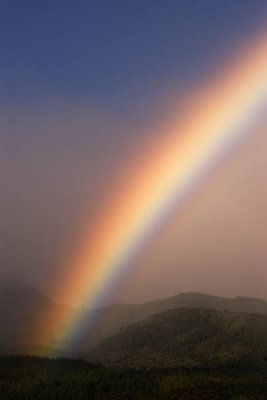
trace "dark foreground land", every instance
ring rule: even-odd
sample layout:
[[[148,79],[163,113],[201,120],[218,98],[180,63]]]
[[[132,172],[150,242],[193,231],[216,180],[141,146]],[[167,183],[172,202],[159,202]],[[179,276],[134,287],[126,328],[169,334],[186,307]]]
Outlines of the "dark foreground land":
[[[63,359],[52,360],[33,357],[0,357],[0,400],[22,400],[83,399],[112,399],[116,400],[137,399],[150,400],[154,399],[197,400],[259,400],[267,399],[267,376],[262,372],[240,371],[236,369],[215,371],[209,370],[179,370],[174,369],[140,370],[123,369],[99,366],[90,364],[84,361]]]

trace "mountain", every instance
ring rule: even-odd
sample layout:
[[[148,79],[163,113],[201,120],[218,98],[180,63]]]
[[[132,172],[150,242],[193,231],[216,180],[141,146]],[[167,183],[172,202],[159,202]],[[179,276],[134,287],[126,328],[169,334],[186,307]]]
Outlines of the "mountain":
[[[214,310],[178,308],[157,314],[127,328],[123,332],[105,340],[88,355],[88,359],[110,365],[122,367],[149,368],[167,368],[171,367],[208,368],[234,367],[238,366],[262,368],[267,371],[267,315],[257,314],[238,313]]]
[[[56,333],[54,329],[54,321],[64,321],[72,318],[73,313],[78,312],[57,304],[37,289],[21,281],[12,279],[0,280],[0,352],[4,353],[49,355],[61,350],[60,348],[54,349],[47,349],[45,344],[53,342],[52,338],[56,339]],[[105,339],[123,330],[127,327],[151,316],[165,311],[183,307],[225,310],[234,312],[267,313],[267,304],[264,300],[242,297],[231,299],[212,296],[199,293],[188,293],[174,296],[170,298],[139,304],[118,304],[93,310],[95,322],[92,329],[92,320],[91,311],[82,311],[84,316],[83,327],[80,335],[76,336],[74,343],[70,337],[71,351],[68,355],[82,355],[93,349]]]
[[[55,304],[47,297],[37,289],[29,285],[18,280],[10,279],[0,280],[0,353],[13,354],[21,353],[26,354],[49,354],[53,350],[45,348],[44,345],[49,336],[52,337],[53,333],[51,327],[51,321],[45,318],[45,313],[49,310],[59,317],[67,316],[69,312],[66,308]],[[41,332],[46,332],[46,335],[41,335]]]
[[[196,308],[211,309],[225,311],[237,312],[258,313],[267,314],[267,302],[263,300],[254,298],[244,297],[228,298],[218,297],[200,293],[182,293],[175,296],[165,299],[139,304],[117,304],[97,310],[95,311],[97,323],[93,332],[89,325],[83,331],[90,332],[90,337],[88,334],[84,336],[82,348],[91,348],[97,345],[104,339],[119,332],[123,329],[132,324],[140,321],[150,316],[169,310],[179,308]],[[90,318],[88,314],[88,322]],[[86,321],[84,325],[86,327]]]

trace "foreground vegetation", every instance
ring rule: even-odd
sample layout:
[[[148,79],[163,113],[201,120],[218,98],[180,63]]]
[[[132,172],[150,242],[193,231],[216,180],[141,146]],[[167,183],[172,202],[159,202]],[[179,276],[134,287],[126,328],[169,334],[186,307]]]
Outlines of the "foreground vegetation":
[[[0,400],[7,400],[47,400],[60,399],[69,400],[88,399],[125,400],[129,399],[146,400],[160,399],[165,400],[228,400],[262,400],[267,399],[267,377],[263,373],[254,371],[220,370],[220,371],[160,369],[154,370],[135,370],[106,367],[90,364],[84,361],[62,359],[52,360],[33,357],[1,357],[0,362]]]

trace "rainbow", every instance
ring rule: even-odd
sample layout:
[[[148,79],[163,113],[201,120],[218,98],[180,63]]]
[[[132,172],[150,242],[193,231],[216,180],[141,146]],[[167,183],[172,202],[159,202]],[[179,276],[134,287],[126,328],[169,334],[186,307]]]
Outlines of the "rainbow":
[[[170,210],[183,202],[186,196],[197,184],[202,181],[227,151],[245,135],[257,120],[260,110],[266,105],[267,95],[267,36],[263,34],[255,40],[251,41],[226,68],[222,69],[211,81],[199,88],[186,99],[182,112],[173,120],[161,127],[162,133],[152,143],[144,144],[140,156],[133,157],[132,166],[124,181],[114,188],[114,193],[88,228],[83,237],[83,241],[66,267],[66,274],[56,288],[56,293],[62,298],[67,298],[69,303],[86,305],[90,309],[96,308],[102,298],[127,270],[131,260],[163,221]],[[74,313],[71,317],[63,320],[49,313],[49,318],[54,328],[56,339],[50,339],[46,344],[52,347],[63,347],[81,328],[84,317],[84,312]]]

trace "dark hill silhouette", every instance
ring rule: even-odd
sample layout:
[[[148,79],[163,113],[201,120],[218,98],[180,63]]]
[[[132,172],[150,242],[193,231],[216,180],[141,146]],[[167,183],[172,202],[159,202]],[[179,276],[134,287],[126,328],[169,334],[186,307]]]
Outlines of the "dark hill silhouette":
[[[182,307],[211,309],[224,311],[239,312],[258,313],[267,314],[267,302],[260,299],[245,297],[227,298],[214,296],[200,293],[182,293],[175,296],[168,298],[149,302],[141,304],[116,304],[99,310],[99,318],[97,324],[97,328],[92,332],[90,336],[84,338],[83,348],[88,348],[93,347],[98,344],[104,339],[114,334],[118,333],[123,329],[132,324],[140,321],[152,315],[165,311]]]
[[[40,341],[40,330],[47,333],[46,340],[56,336],[52,329],[53,324],[49,317],[47,310],[53,310],[53,315],[61,319],[68,318],[74,311],[55,303],[37,289],[21,281],[12,279],[0,280],[0,352],[5,353],[42,354],[50,354],[50,349],[44,348],[46,341]],[[165,299],[139,304],[117,304],[96,310],[96,323],[93,330],[90,323],[90,314],[88,310],[88,318],[84,320],[83,331],[83,336],[79,336],[79,340],[72,344],[72,355],[83,355],[107,338],[123,330],[130,325],[143,320],[153,315],[169,310],[184,307],[194,307],[210,309],[225,310],[236,312],[267,313],[267,304],[264,300],[242,297],[238,297],[233,299],[217,297],[199,293],[184,293]],[[35,329],[39,324],[39,332]]]
[[[56,305],[46,296],[37,289],[25,283],[15,279],[1,279],[0,284],[0,352],[7,354],[49,354],[52,349],[46,349],[40,341],[37,327],[40,325],[40,328],[46,330],[48,335],[54,335],[49,330],[49,321],[44,321],[43,326],[41,319],[45,310],[54,310],[60,315],[66,315],[69,311],[64,307]]]
[[[51,303],[50,299],[37,289],[19,280],[15,279],[2,279],[0,282],[0,295],[1,311],[3,311],[3,307],[5,308],[5,312],[9,313],[19,312],[21,309],[21,307],[26,308],[31,308],[37,307],[41,304],[47,302]]]
[[[121,333],[106,339],[89,354],[88,358],[92,361],[96,361],[115,366],[124,367],[147,368],[181,367],[198,368],[243,367],[267,369],[267,315],[259,314],[236,313],[225,311],[180,308],[154,315],[136,324],[130,326]]]

